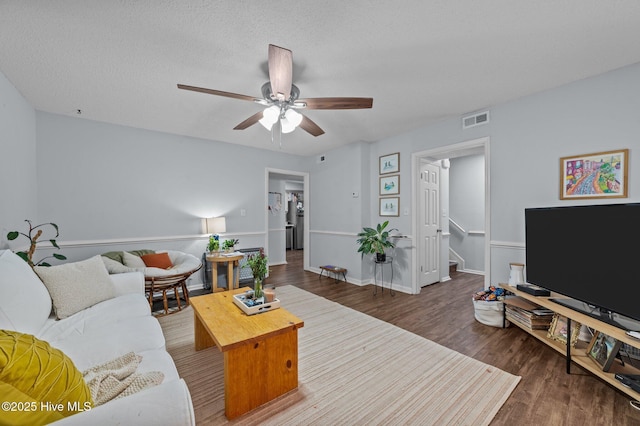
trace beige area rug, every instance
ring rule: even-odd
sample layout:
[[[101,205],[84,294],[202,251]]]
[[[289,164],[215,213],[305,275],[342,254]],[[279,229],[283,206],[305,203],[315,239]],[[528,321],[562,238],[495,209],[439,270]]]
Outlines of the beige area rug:
[[[302,319],[306,325],[299,331],[299,388],[230,422],[224,415],[223,357],[216,347],[197,352],[193,349],[193,312],[191,308],[179,313],[159,318],[166,336],[168,349],[175,361],[180,375],[185,378],[191,393],[198,425],[240,424],[281,425],[488,425],[521,378],[456,352],[400,328],[292,286],[277,287],[277,295],[283,307]]]

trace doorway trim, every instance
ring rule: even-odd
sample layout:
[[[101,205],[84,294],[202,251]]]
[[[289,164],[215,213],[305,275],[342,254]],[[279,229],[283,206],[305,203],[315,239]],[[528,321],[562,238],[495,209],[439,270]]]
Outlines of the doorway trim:
[[[303,178],[303,185],[305,209],[304,215],[307,226],[304,227],[303,238],[303,270],[309,270],[310,249],[309,240],[309,226],[311,213],[309,181],[309,173],[297,171],[272,168],[265,168],[264,210],[265,236],[265,251],[268,256],[269,244],[269,220],[268,203],[269,183],[270,175],[272,174],[298,176]]]
[[[419,234],[418,224],[419,210],[419,181],[420,166],[423,161],[435,161],[480,153],[484,153],[484,173],[485,195],[484,205],[485,215],[485,238],[484,249],[485,253],[484,266],[485,270],[484,283],[486,289],[490,284],[491,280],[490,225],[490,158],[489,153],[490,137],[477,138],[459,143],[417,152],[411,154],[412,210],[412,239],[417,242]],[[419,254],[417,244],[412,251],[412,294],[420,294],[420,288],[418,284],[418,273],[417,269]]]

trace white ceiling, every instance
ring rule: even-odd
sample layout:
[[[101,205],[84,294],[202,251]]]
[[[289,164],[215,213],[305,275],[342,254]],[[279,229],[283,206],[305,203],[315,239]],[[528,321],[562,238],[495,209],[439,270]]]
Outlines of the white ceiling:
[[[640,61],[640,1],[634,0],[502,0],[308,1],[102,0],[0,0],[0,70],[37,110],[72,116],[80,109],[82,118],[304,155],[314,155],[354,141],[375,141],[450,117],[455,117]],[[271,143],[270,133],[258,124],[240,132],[233,127],[262,108],[251,102],[176,89],[179,83],[260,97],[260,86],[267,81],[267,52],[269,43],[293,50],[294,82],[301,90],[300,98],[344,96],[373,97],[373,109],[328,111],[311,110],[304,113],[327,132],[315,138],[300,129],[283,136],[281,148]]]

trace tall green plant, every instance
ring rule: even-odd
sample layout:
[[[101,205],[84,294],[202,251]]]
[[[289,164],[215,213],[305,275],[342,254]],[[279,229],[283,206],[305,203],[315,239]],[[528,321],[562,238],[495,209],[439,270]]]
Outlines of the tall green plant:
[[[377,224],[376,228],[364,227],[362,231],[356,235],[359,237],[356,242],[360,245],[358,251],[363,256],[366,254],[383,254],[386,248],[394,248],[395,244],[390,239],[390,232],[398,229],[395,228],[387,230],[386,229],[390,221],[386,221],[381,224]]]
[[[33,262],[33,256],[35,253],[36,247],[43,232],[43,227],[50,226],[55,230],[55,236],[51,239],[48,240],[54,248],[60,249],[55,239],[59,236],[59,231],[58,226],[54,223],[45,223],[34,226],[30,220],[24,220],[29,224],[29,229],[27,233],[16,231],[12,231],[7,234],[7,238],[9,241],[14,240],[21,235],[27,238],[30,243],[29,249],[26,251],[20,251],[15,253],[27,262],[32,268],[35,266],[52,266],[44,260],[52,257],[59,260],[67,260],[66,256],[56,253],[41,259],[37,262]]]

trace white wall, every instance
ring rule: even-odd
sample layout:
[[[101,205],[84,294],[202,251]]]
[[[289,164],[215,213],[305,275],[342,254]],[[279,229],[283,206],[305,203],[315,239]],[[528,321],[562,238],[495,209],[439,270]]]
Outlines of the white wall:
[[[308,159],[274,152],[103,123],[82,119],[37,112],[39,213],[42,218],[54,218],[60,227],[64,254],[73,260],[108,251],[140,248],[184,250],[200,257],[207,243],[201,227],[201,217],[226,216],[227,231],[222,238],[239,238],[239,248],[266,247],[265,209],[267,205],[265,169],[269,167],[284,168],[300,167],[303,171]],[[247,214],[241,217],[241,209]]]
[[[464,229],[465,234],[454,227],[449,227],[451,235],[450,242],[451,248],[464,259],[464,270],[484,273],[485,266],[484,262],[485,238],[484,232],[485,222],[484,155],[469,155],[450,159],[449,178],[449,216]]]
[[[8,247],[6,239],[7,232],[16,230],[25,233],[28,229],[24,219],[31,219],[35,225],[40,223],[37,212],[37,201],[38,189],[36,184],[38,171],[36,164],[36,133],[35,128],[36,116],[34,110],[6,78],[4,74],[0,73],[0,249]],[[27,239],[21,240],[24,245]]]
[[[485,137],[490,137],[490,228],[486,237],[490,238],[491,252],[490,281],[494,284],[508,281],[508,263],[515,261],[524,262],[524,208],[532,206],[565,205],[614,202],[610,200],[591,200],[571,201],[559,200],[559,159],[564,156],[626,148],[630,148],[629,171],[629,198],[617,202],[640,202],[640,187],[633,182],[639,182],[640,146],[640,121],[637,116],[640,109],[640,63],[490,108],[491,120],[489,124],[462,130],[459,117],[377,142],[371,146],[371,163],[375,165],[378,156],[400,151],[401,157],[401,210],[410,205],[410,154]],[[403,231],[411,228],[410,217],[401,216],[392,223]],[[373,183],[379,177],[375,168],[369,178]],[[407,271],[399,272],[409,278],[412,265],[408,264]],[[374,223],[379,219],[373,209],[370,222]],[[376,200],[372,200],[370,207],[374,207]]]
[[[310,268],[319,272],[318,266],[329,264],[341,266],[347,269],[347,279],[355,283],[362,283],[363,277],[369,282],[368,264],[361,262],[361,256],[357,251],[356,236],[363,226],[363,217],[368,217],[369,199],[369,180],[362,177],[368,175],[369,144],[355,143],[337,149],[325,154],[325,161],[317,164],[314,157],[310,167],[310,195],[305,193],[305,205],[310,206],[312,213],[308,222],[310,237]],[[353,192],[357,193],[358,197],[353,197]]]

